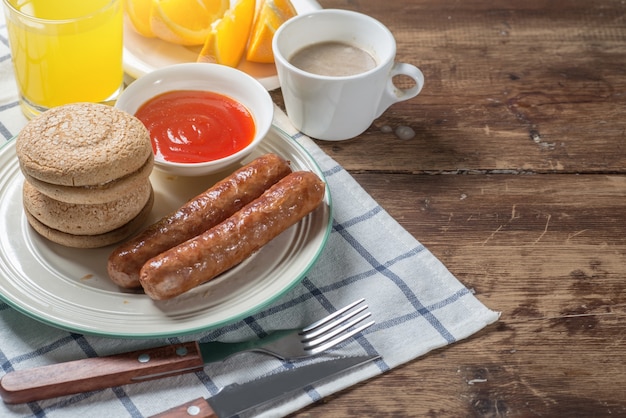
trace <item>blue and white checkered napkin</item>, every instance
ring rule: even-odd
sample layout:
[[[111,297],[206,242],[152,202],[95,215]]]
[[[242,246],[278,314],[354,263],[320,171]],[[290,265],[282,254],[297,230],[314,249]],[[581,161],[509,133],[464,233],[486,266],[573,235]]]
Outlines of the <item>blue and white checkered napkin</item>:
[[[231,341],[257,337],[270,330],[301,326],[361,297],[366,299],[376,323],[357,338],[344,344],[324,358],[340,355],[380,354],[383,359],[330,382],[314,387],[255,412],[255,416],[284,416],[330,394],[372,377],[433,350],[469,336],[498,319],[498,314],[486,308],[423,246],[394,221],[355,181],[348,173],[308,138],[293,131],[283,113],[277,109],[276,123],[309,151],[324,171],[334,200],[334,226],[327,245],[320,259],[301,284],[264,311],[227,327],[183,338],[190,339]],[[0,416],[46,416],[50,417],[97,416],[147,416],[200,396],[207,397],[228,383],[245,381],[285,368],[281,361],[258,354],[244,354],[220,364],[210,365],[198,373],[17,406],[0,405]],[[72,334],[39,323],[0,303],[0,373],[56,362],[131,350],[180,341],[174,338],[148,341],[117,340]]]
[[[377,375],[438,348],[465,338],[498,319],[498,314],[486,308],[422,245],[385,212],[357,183],[345,170],[327,155],[311,140],[295,131],[282,111],[276,109],[275,124],[307,149],[325,173],[333,197],[334,213],[333,230],[319,261],[299,285],[267,309],[244,320],[219,329],[184,337],[179,340],[228,341],[256,338],[270,330],[302,326],[361,297],[366,299],[376,323],[357,338],[346,342],[321,360],[341,355],[380,354],[382,359],[328,382],[313,387],[254,412],[255,416],[271,417],[287,415],[325,396]],[[286,368],[281,361],[259,354],[242,354],[219,364],[209,365],[201,372],[77,395],[20,405],[0,404],[0,417],[142,417],[151,415],[198,397],[209,397],[226,384],[250,380]],[[29,319],[0,301],[0,377],[10,371],[91,356],[105,355],[177,342],[177,338],[150,340],[121,340],[73,334]],[[26,122],[19,109],[10,63],[5,27],[0,22],[0,141],[12,138]]]

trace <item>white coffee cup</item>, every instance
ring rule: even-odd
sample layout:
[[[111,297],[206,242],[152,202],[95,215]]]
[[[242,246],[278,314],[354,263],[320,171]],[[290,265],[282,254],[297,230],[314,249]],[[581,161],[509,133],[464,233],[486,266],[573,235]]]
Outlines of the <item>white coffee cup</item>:
[[[288,117],[295,127],[306,135],[318,139],[335,141],[349,139],[361,134],[391,105],[417,96],[423,87],[424,79],[422,72],[415,65],[395,62],[396,42],[388,28],[374,18],[357,12],[334,9],[324,9],[294,17],[281,25],[274,35],[273,50],[280,84]],[[295,53],[310,45],[325,42],[339,42],[355,46],[368,52],[376,62],[375,68],[357,74],[344,76],[321,75],[301,70],[289,62]],[[413,79],[415,84],[406,90],[394,85],[393,76],[404,75]]]

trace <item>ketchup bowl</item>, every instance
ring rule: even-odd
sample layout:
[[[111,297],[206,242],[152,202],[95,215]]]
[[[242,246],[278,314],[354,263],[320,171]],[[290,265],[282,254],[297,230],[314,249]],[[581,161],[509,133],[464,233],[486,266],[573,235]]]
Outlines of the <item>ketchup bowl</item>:
[[[201,176],[223,171],[237,164],[250,154],[268,133],[272,123],[274,106],[268,91],[254,78],[237,69],[217,64],[203,63],[183,63],[160,68],[141,77],[130,84],[118,98],[115,107],[138,117],[150,131],[156,168],[167,173],[183,176]]]

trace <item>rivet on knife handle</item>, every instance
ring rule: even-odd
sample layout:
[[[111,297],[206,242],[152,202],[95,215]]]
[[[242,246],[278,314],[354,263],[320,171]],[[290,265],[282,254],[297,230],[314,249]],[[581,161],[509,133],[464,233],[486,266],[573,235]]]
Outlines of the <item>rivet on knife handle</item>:
[[[217,416],[205,398],[199,398],[153,416],[150,418],[190,418],[188,417],[197,418],[217,418]]]
[[[202,368],[204,364],[196,341],[187,343],[165,346],[104,357],[97,357],[49,365],[31,369],[19,370],[7,373],[0,381],[0,395],[6,404],[21,403],[96,390],[183,373]]]

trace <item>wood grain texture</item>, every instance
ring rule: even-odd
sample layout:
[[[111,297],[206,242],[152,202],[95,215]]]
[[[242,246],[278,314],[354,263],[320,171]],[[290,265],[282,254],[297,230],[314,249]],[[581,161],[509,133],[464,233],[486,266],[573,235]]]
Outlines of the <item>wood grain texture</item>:
[[[412,62],[424,71],[426,82],[423,92],[415,99],[393,105],[358,140],[321,144],[325,150],[351,170],[388,170],[408,172],[471,172],[480,171],[547,172],[623,172],[626,162],[622,144],[626,130],[626,118],[620,117],[626,107],[626,38],[625,5],[618,1],[519,1],[396,0],[392,2],[321,0],[322,6],[356,10],[373,16],[387,25],[397,38],[397,60]],[[401,141],[393,134],[383,134],[379,128],[386,126],[408,125],[416,131],[416,137],[409,141]],[[387,159],[372,159],[370,155],[388,155]]]
[[[626,416],[626,390],[623,384],[626,373],[626,279],[626,242],[623,225],[626,177],[611,175],[547,175],[525,176],[503,175],[451,175],[425,176],[366,173],[354,176],[403,226],[423,243],[465,284],[489,307],[503,313],[498,322],[467,340],[439,350],[299,413],[299,417],[330,416],[429,416],[444,417],[467,416],[491,417],[562,416]]]
[[[397,59],[418,65],[425,73],[426,87],[417,98],[391,106],[360,138],[341,142],[316,142],[331,156],[351,172],[359,183],[404,227],[440,259],[487,306],[502,313],[501,320],[468,339],[436,351],[294,414],[298,417],[406,416],[423,417],[589,417],[626,416],[626,105],[626,2],[618,1],[395,0],[391,2],[360,0],[319,0],[323,7],[356,10],[378,18],[390,28],[398,42]],[[417,135],[404,141],[380,127],[411,126]],[[280,91],[272,93],[276,102],[281,103]]]

